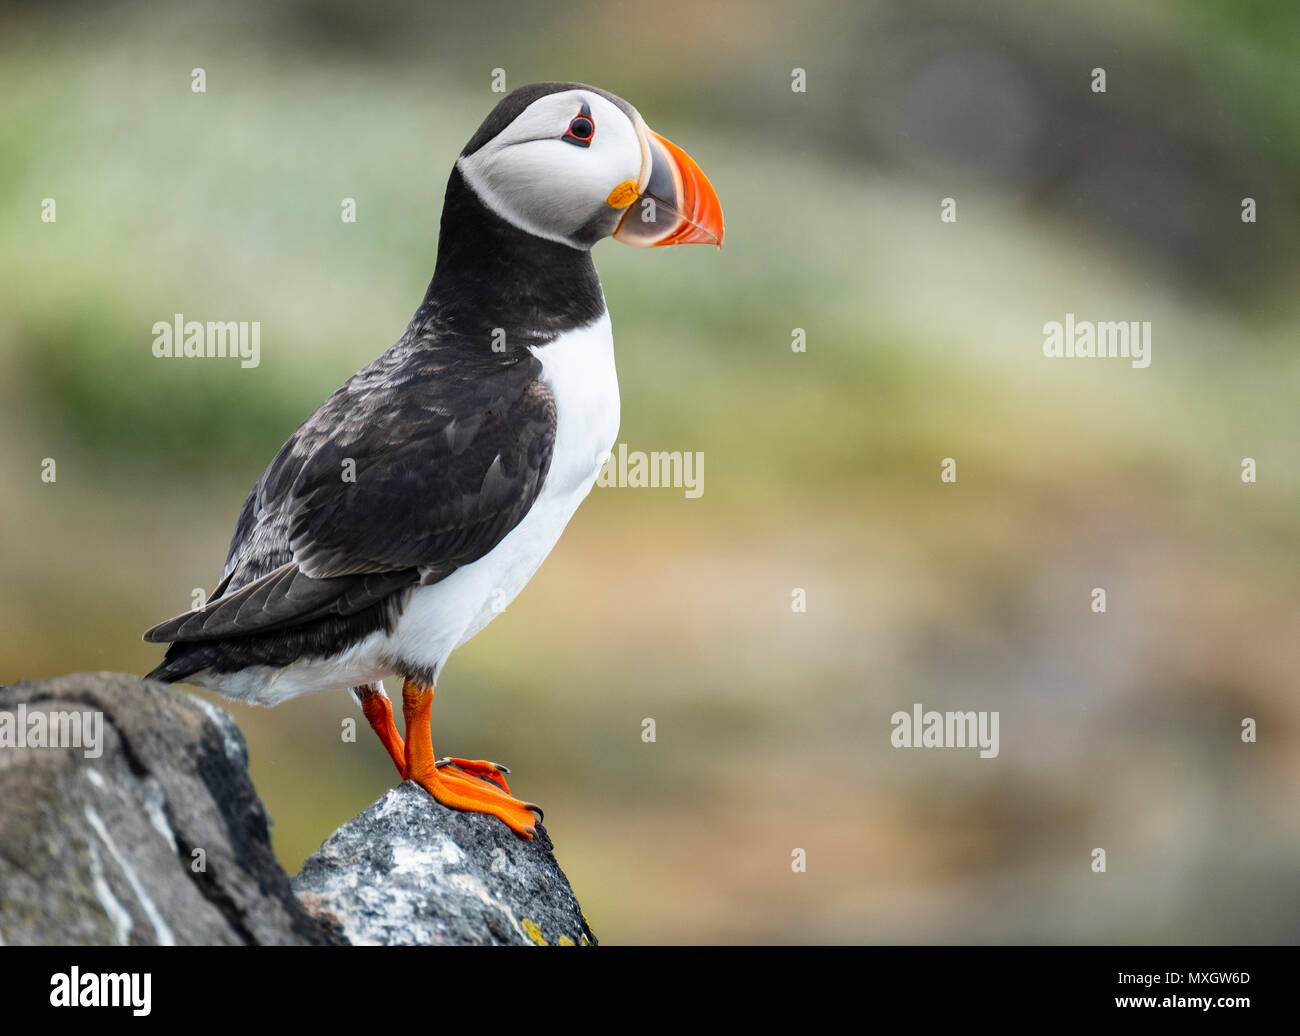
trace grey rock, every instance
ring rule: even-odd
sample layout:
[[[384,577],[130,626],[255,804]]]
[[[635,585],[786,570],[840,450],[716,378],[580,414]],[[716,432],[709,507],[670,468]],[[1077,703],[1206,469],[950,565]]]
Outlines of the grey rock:
[[[307,860],[292,886],[313,917],[354,944],[413,945],[593,945],[597,941],[554,855],[551,841],[540,823],[535,840],[522,839],[496,818],[446,809],[418,786],[407,781],[340,828]]]
[[[0,940],[7,944],[88,945],[137,944],[316,944],[338,942],[302,909],[271,849],[268,818],[249,778],[245,742],[229,715],[182,691],[119,673],[74,675],[0,688]],[[17,719],[61,713],[89,723],[78,747],[13,747]],[[102,724],[97,755],[85,742],[97,723]]]
[[[448,811],[414,783],[401,785],[336,832],[306,864],[293,886],[272,852],[267,815],[248,774],[246,743],[229,714],[171,686],[100,672],[0,687],[0,945],[216,944],[230,945],[595,943],[541,824],[536,840],[521,839],[494,817]],[[16,731],[31,732],[32,717],[61,716],[81,747],[16,747]]]

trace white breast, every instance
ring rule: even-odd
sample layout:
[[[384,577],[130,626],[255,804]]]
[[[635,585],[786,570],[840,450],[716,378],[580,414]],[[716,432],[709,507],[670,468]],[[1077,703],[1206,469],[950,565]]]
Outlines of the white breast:
[[[593,324],[532,349],[542,364],[541,378],[555,397],[557,428],[550,466],[540,494],[520,523],[483,559],[461,568],[437,584],[416,589],[390,645],[404,659],[421,660],[439,670],[452,650],[478,633],[517,596],[552,550],[574,512],[588,494],[617,435],[620,404],[608,313]]]

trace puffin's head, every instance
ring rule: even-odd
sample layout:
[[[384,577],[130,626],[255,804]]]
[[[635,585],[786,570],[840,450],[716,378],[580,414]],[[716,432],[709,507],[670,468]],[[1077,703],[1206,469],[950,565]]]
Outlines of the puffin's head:
[[[457,168],[481,201],[505,220],[534,235],[586,250],[607,235],[637,247],[701,242],[722,245],[723,218],[719,200],[705,175],[685,152],[650,129],[635,108],[622,99],[597,88],[573,83],[541,83],[522,87],[503,98],[485,120],[458,159]]]

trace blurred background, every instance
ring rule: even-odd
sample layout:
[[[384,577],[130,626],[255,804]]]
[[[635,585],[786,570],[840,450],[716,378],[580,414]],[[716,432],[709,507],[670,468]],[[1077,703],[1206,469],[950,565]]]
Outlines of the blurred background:
[[[628,448],[704,452],[705,491],[598,487],[522,597],[447,666],[433,718],[438,751],[508,761],[516,791],[547,806],[547,827],[597,934],[607,942],[1284,942],[1299,937],[1300,422],[1299,418],[1300,11],[1268,0],[1039,3],[739,3],[439,4],[247,3],[0,5],[0,680],[100,669],[145,673],[161,655],[139,635],[216,583],[241,501],[282,442],[326,395],[400,336],[432,274],[441,195],[454,158],[494,102],[493,69],[512,87],[543,79],[585,80],[622,95],[707,170],[727,211],[727,247],[641,251],[603,242],[595,252],[614,322]],[[232,704],[288,871],[395,781],[390,762],[343,690],[263,710]],[[913,705],[1001,712],[1001,754],[892,749],[890,716]],[[1070,312],[1082,319],[1152,321],[1152,363],[1044,359],[1042,325]],[[261,321],[261,366],[153,358],[153,322],[186,319]],[[957,459],[958,484],[940,484],[942,458]],[[1242,718],[1259,722],[1258,744],[1241,743]],[[1108,850],[1107,874],[1090,872],[1093,848]],[[1242,458],[1257,460],[1258,484],[1242,484]],[[1092,587],[1107,589],[1107,613],[1090,611]],[[362,724],[356,744],[339,738],[346,717]],[[939,221],[943,197],[956,199],[958,222]],[[1242,198],[1256,199],[1258,222],[1241,222]],[[192,68],[206,70],[206,94],[191,93]]]

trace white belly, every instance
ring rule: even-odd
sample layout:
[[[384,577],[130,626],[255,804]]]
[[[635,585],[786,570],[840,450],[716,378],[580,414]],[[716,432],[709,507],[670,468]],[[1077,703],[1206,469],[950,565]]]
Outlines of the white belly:
[[[523,519],[488,555],[434,584],[416,588],[392,633],[377,632],[336,657],[298,662],[279,670],[261,667],[211,679],[210,684],[226,694],[268,706],[305,693],[356,686],[394,676],[393,660],[397,659],[439,673],[452,651],[478,633],[518,595],[554,546],[578,506],[588,494],[617,436],[620,408],[610,321],[607,313],[590,326],[564,335],[550,344],[532,349],[542,364],[541,378],[556,399],[557,427],[550,466],[540,494]]]

